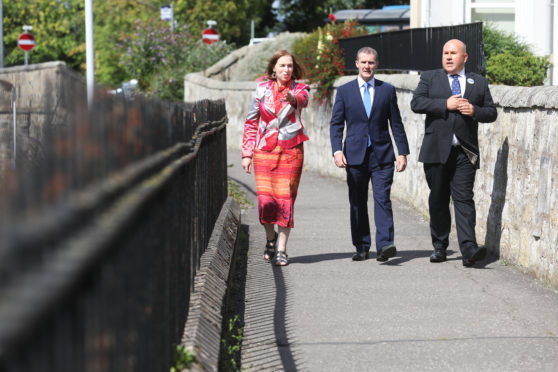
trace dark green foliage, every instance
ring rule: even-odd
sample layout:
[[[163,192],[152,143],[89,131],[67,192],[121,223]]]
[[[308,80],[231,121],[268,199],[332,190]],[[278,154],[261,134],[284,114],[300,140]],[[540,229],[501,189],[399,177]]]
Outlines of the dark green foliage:
[[[532,53],[524,53],[517,55],[512,54],[508,52],[503,53],[494,55],[487,61],[487,77],[490,83],[495,84],[500,84],[514,86],[534,86],[543,85],[546,75],[547,68],[551,65],[547,58],[534,56]]]
[[[498,29],[489,23],[487,24],[483,24],[483,31],[484,51],[486,59],[490,59],[494,55],[506,52],[516,55],[529,52],[529,47],[527,44],[520,42],[515,34],[507,33]]]
[[[221,348],[221,352],[222,356],[220,360],[219,370],[229,372],[240,371],[240,367],[237,362],[240,358],[240,354],[243,336],[243,327],[241,327],[238,315],[233,316],[235,317],[229,319],[228,325],[224,331]]]
[[[177,372],[181,371],[185,369],[190,369],[192,365],[197,360],[194,354],[185,347],[179,344],[176,348],[174,355],[174,366],[170,367],[170,372]]]
[[[483,33],[484,49],[487,62],[487,78],[490,84],[500,84],[514,86],[532,86],[543,85],[548,67],[551,65],[546,57],[539,57],[530,52],[529,47],[526,43],[521,42],[516,35],[504,32],[489,24],[483,26]]]
[[[135,33],[120,46],[123,51],[121,59],[121,63],[128,75],[137,79],[140,89],[149,95],[168,100],[183,100],[184,84],[183,80],[186,73],[204,70],[224,57],[233,50],[234,46],[220,41],[210,45],[203,43],[199,37],[192,35],[186,26],[180,27],[171,32],[168,26],[162,23],[156,16],[147,21],[136,20]]]
[[[22,25],[29,25],[34,28],[29,32],[35,37],[36,47],[28,54],[30,64],[59,60],[65,61],[68,66],[77,70],[84,70],[85,56],[85,30],[83,14],[84,2],[79,0],[58,1],[40,0],[23,1],[19,0],[3,0],[4,53],[5,57],[4,64],[8,66],[23,64],[24,58],[24,53],[17,45],[17,38],[23,32]]]

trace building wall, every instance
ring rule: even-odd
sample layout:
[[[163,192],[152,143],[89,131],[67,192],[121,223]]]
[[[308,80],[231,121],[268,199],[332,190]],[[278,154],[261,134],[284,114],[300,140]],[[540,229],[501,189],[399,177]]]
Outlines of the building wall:
[[[558,145],[558,87],[547,86],[530,88],[499,86],[490,86],[498,111],[498,120],[491,124],[481,124],[479,131],[481,154],[481,168],[477,173],[475,188],[475,197],[477,208],[477,238],[480,244],[484,243],[491,252],[507,262],[522,268],[537,278],[558,288]],[[427,218],[428,187],[425,182],[422,165],[417,158],[424,133],[424,116],[413,113],[410,109],[410,101],[419,79],[417,75],[377,75],[396,86],[399,104],[411,151],[406,172],[395,174],[393,196],[411,204]],[[206,78],[201,74],[190,74],[185,77],[185,97],[190,101],[208,98],[225,98],[228,115],[227,142],[230,147],[240,149],[244,122],[256,82],[224,82]],[[315,171],[325,175],[344,179],[346,173],[333,165],[329,140],[329,121],[334,97],[330,101],[320,106],[313,102],[303,112],[302,119],[311,140],[305,143],[305,169]],[[355,77],[343,77],[336,82],[336,87]]]

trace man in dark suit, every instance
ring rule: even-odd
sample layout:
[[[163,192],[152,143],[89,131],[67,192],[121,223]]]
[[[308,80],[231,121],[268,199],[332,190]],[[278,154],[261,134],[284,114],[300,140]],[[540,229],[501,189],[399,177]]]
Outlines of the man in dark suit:
[[[497,114],[488,86],[487,80],[482,76],[472,72],[466,72],[464,67],[468,57],[465,44],[458,39],[449,40],[443,47],[442,69],[424,72],[414,93],[411,103],[412,112],[426,114],[425,133],[418,161],[423,162],[426,179],[430,190],[429,201],[430,229],[434,250],[430,258],[431,262],[446,262],[446,252],[451,224],[449,205],[451,196],[454,206],[457,234],[463,265],[469,267],[486,256],[486,249],[477,245],[475,233],[476,217],[473,190],[476,171],[479,167],[478,122],[488,123],[496,120]]]
[[[399,111],[395,89],[392,85],[374,78],[374,73],[379,64],[378,54],[373,48],[363,47],[357,53],[356,66],[358,70],[358,78],[338,88],[330,124],[330,136],[335,165],[341,168],[346,168],[349,193],[352,242],[357,251],[351,258],[355,261],[367,260],[371,244],[371,238],[367,204],[370,180],[372,182],[374,205],[374,219],[376,227],[375,243],[378,261],[383,262],[396,255],[396,248],[394,244],[394,226],[390,194],[396,161],[398,173],[406,168],[406,155],[410,154],[406,135]],[[389,130],[390,125],[399,155],[396,160]],[[343,147],[343,132],[346,125],[346,139]]]

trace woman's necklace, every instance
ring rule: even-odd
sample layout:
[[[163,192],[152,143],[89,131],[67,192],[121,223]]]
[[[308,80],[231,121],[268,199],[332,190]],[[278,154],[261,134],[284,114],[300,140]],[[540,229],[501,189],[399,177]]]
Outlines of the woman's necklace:
[[[283,100],[284,101],[285,99],[291,83],[290,79],[285,85],[280,85],[276,80],[273,84],[273,93],[275,104],[276,107],[280,107]]]

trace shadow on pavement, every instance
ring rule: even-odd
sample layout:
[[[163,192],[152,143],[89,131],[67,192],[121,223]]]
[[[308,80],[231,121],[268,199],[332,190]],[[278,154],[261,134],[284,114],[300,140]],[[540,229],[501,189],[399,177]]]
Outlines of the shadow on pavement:
[[[300,256],[290,257],[289,260],[289,264],[310,264],[325,261],[344,259],[349,259],[353,256],[353,252],[344,252],[342,253],[329,253],[313,255]]]
[[[288,333],[289,326],[286,319],[287,305],[287,288],[282,270],[285,268],[277,266],[273,266],[273,273],[275,284],[276,293],[274,311],[274,328],[275,338],[281,361],[282,366],[284,371],[297,371],[297,367],[294,355],[291,349],[291,342],[294,340],[289,340]]]

